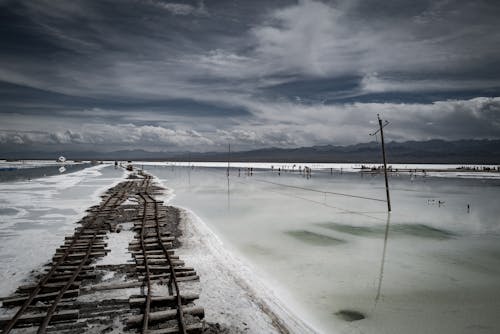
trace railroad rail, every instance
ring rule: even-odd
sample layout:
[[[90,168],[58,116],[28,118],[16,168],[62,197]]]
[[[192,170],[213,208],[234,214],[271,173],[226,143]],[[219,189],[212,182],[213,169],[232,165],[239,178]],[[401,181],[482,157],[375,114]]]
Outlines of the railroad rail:
[[[176,269],[184,280],[197,279],[196,273],[190,268],[183,268],[184,263],[175,256],[172,249],[172,242],[175,238],[168,232],[162,231],[160,208],[161,202],[155,200],[147,190],[151,182],[150,176],[144,175],[144,187],[145,191],[138,194],[143,206],[141,223],[138,227],[138,244],[140,248],[136,254],[137,270],[143,273],[143,278],[145,290],[144,296],[131,299],[131,307],[137,304],[137,299],[141,300],[141,315],[129,318],[128,324],[132,327],[141,323],[141,333],[165,333],[188,333],[201,332],[203,326],[200,320],[204,315],[204,308],[193,306],[183,306],[199,297],[192,294],[181,295]],[[157,296],[153,298],[153,282],[158,279],[167,279],[169,296]],[[189,325],[185,320],[184,312],[191,316]],[[156,329],[150,329],[150,322],[154,322]],[[176,319],[176,326],[170,321]],[[152,273],[160,271],[160,275]],[[152,312],[153,307],[158,311]],[[159,321],[164,323],[158,326]],[[165,304],[169,307],[161,307]]]
[[[105,213],[103,218],[99,213],[83,219],[82,225],[77,229],[72,237],[67,237],[64,245],[57,250],[49,270],[38,283],[31,290],[28,295],[2,301],[4,306],[11,306],[20,305],[19,309],[5,326],[2,333],[7,334],[14,328],[23,317],[28,318],[27,311],[37,300],[48,300],[52,302],[44,316],[37,315],[33,320],[40,323],[37,334],[46,333],[48,324],[55,315],[62,317],[73,317],[75,313],[65,312],[55,313],[61,300],[69,295],[74,295],[75,291],[68,293],[71,288],[79,285],[74,283],[77,278],[88,276],[88,270],[82,271],[89,262],[98,257],[106,255],[106,251],[102,242],[103,235],[106,231],[103,223],[112,210],[121,204],[128,195],[128,190],[133,184],[126,181],[121,191],[111,193],[102,204],[98,206],[97,212]],[[47,289],[53,291],[55,287],[55,292],[47,293]]]
[[[184,294],[182,284],[191,284],[199,280],[194,268],[186,267],[173,250],[178,245],[177,234],[178,210],[172,207],[167,207],[154,198],[160,188],[154,184],[151,176],[142,172],[130,174],[129,179],[111,188],[102,197],[101,203],[90,208],[86,217],[82,218],[73,235],[65,237],[64,244],[57,249],[50,263],[35,284],[20,286],[15,295],[0,299],[4,308],[18,308],[12,317],[0,317],[0,333],[8,333],[20,327],[30,327],[29,332],[46,333],[50,331],[65,334],[85,333],[99,325],[104,330],[116,324],[116,319],[125,324],[124,331],[154,334],[181,333],[201,333],[204,328],[204,309],[193,302],[200,297],[192,292],[193,284]],[[105,241],[113,233],[121,233],[124,222],[128,230],[137,232],[129,241],[129,250],[134,260],[112,266],[93,263],[97,259],[104,257],[111,251]],[[121,298],[103,298],[101,291],[136,288],[123,294]],[[103,278],[107,271],[124,275],[124,280],[117,279],[110,283]]]

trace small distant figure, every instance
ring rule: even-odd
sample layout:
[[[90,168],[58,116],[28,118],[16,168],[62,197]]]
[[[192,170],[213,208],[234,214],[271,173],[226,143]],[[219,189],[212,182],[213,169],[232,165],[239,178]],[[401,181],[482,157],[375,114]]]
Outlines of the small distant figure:
[[[281,175],[281,168],[278,168],[278,175]]]
[[[333,175],[333,168],[330,168],[331,175]]]
[[[238,169],[238,176],[239,178],[241,174],[241,170],[239,167]]]
[[[470,211],[470,204],[467,204],[467,212],[469,215]]]
[[[304,174],[306,178],[307,179],[311,178],[311,170],[312,172],[311,168],[306,166],[305,168],[304,166]]]

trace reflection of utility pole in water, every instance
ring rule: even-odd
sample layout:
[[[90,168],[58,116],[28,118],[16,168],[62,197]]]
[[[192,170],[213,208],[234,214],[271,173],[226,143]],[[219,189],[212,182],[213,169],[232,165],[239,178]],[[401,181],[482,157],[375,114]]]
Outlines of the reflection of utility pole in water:
[[[388,212],[391,212],[391,207],[389,189],[387,171],[387,167],[385,149],[383,130],[384,127],[390,123],[386,120],[384,124],[382,124],[382,120],[379,115],[378,113],[377,115],[379,126],[379,130],[375,131],[375,132],[370,134],[370,136],[375,136],[380,131],[381,139],[382,154],[383,158],[384,172],[385,181],[386,195],[387,202]]]
[[[227,203],[228,211],[230,211],[230,179],[228,175],[227,180]]]
[[[190,152],[188,155],[188,167],[187,165],[188,171],[188,186],[190,187],[191,184],[190,179],[190,174],[191,170],[190,166],[191,164],[190,159],[191,161],[190,156]]]
[[[381,293],[382,281],[383,281],[384,269],[388,239],[389,228],[390,224],[390,219],[391,215],[392,214],[388,213],[385,231],[384,242],[383,250],[381,263],[379,277],[379,281],[377,290],[377,294],[375,298],[375,307],[374,305],[375,308],[380,298]]]
[[[228,211],[230,211],[230,152],[231,154],[230,148],[230,144],[228,144],[228,156],[227,175],[227,203]]]
[[[231,150],[230,143],[228,143],[228,155],[227,160],[228,158],[227,163],[227,176],[229,179],[230,171],[230,164],[231,154]]]

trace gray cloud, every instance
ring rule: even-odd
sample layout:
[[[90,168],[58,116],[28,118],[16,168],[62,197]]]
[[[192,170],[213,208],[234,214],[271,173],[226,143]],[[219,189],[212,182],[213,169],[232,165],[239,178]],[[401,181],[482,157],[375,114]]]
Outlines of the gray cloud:
[[[158,7],[165,9],[175,15],[208,15],[206,8],[203,1],[200,1],[197,6],[195,6],[188,4],[171,2],[161,1],[154,1],[154,0],[150,3]]]
[[[182,126],[182,122],[160,126],[125,124],[102,124],[88,123],[73,125],[63,122],[58,125],[59,131],[50,131],[50,126],[44,131],[37,130],[47,122],[42,119],[26,131],[0,130],[0,144],[38,144],[47,145],[70,144],[84,144],[139,147],[148,147],[158,150],[176,151],[186,149],[218,150],[225,148],[229,142],[236,149],[245,149],[267,147],[290,147],[332,143],[343,144],[370,141],[369,134],[377,127],[375,115],[380,114],[392,123],[386,131],[389,140],[425,140],[433,138],[450,139],[498,138],[500,127],[500,98],[476,98],[471,100],[459,100],[441,101],[430,104],[354,103],[339,105],[310,106],[287,103],[275,104],[264,104],[254,103],[248,107],[254,109],[257,115],[249,122],[236,122],[226,129],[221,129],[215,126]],[[21,115],[16,124],[28,124],[34,117],[23,120]],[[287,118],[280,116],[287,110]]]
[[[4,30],[0,32],[2,52],[0,56],[0,118],[2,125],[0,143],[21,149],[44,145],[100,145],[101,149],[121,147],[152,147],[160,149],[220,150],[229,142],[242,149],[270,146],[287,147],[330,143],[347,144],[368,140],[377,112],[391,121],[390,137],[395,140],[439,138],[446,139],[500,137],[498,99],[500,87],[500,24],[495,14],[500,6],[488,1],[336,1],[211,1],[109,0],[105,1],[4,1],[0,5],[5,13]]]

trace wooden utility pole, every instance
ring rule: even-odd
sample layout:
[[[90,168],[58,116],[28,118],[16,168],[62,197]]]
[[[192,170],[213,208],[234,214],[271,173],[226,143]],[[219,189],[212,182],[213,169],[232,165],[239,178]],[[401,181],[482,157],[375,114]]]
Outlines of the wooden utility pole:
[[[385,183],[387,204],[388,212],[391,212],[391,206],[389,188],[387,170],[386,156],[385,149],[385,145],[383,132],[383,128],[390,123],[386,121],[385,124],[382,124],[382,119],[381,119],[379,114],[377,114],[378,121],[379,125],[379,130],[378,130],[373,133],[369,135],[374,136],[380,131],[381,139],[382,156],[383,158],[384,171]]]
[[[230,211],[230,154],[231,152],[230,147],[230,143],[228,143],[228,156],[227,175],[227,199],[228,211]]]
[[[229,177],[230,171],[230,154],[231,152],[230,147],[230,142],[228,145],[228,158],[227,173],[227,177]]]
[[[385,125],[382,124],[382,121],[378,113],[377,116],[379,124],[379,128],[381,136],[381,142],[383,159],[384,169],[385,182],[386,192],[387,203],[388,211],[391,212],[391,206],[389,189],[387,171],[386,155],[385,150],[385,145],[384,141],[383,128]]]

